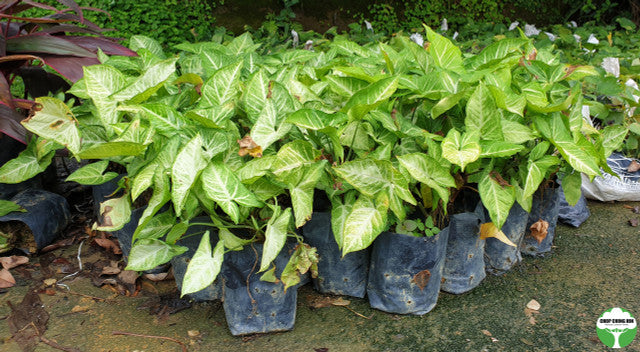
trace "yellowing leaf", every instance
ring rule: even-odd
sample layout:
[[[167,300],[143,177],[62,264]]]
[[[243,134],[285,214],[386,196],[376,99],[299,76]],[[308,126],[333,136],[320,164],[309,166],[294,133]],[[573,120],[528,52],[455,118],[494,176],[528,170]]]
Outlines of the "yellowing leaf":
[[[516,247],[518,246],[514,243],[500,230],[491,222],[481,224],[480,231],[480,239],[484,239],[492,237],[510,246]]]

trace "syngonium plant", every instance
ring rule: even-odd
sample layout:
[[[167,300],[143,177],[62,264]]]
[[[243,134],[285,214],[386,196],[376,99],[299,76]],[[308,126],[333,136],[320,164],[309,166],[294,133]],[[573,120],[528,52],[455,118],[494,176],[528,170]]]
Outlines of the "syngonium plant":
[[[315,190],[324,190],[331,201],[332,229],[343,254],[368,247],[379,234],[418,208],[442,225],[450,205],[462,188],[475,186],[490,215],[496,237],[515,201],[530,209],[530,194],[560,166],[570,201],[579,190],[578,171],[594,177],[604,166],[605,146],[616,139],[586,127],[577,111],[582,111],[581,79],[593,71],[588,67],[574,67],[536,59],[527,39],[504,39],[467,58],[449,40],[426,28],[427,42],[423,47],[400,35],[389,43],[357,44],[339,36],[322,47],[322,51],[286,50],[260,55],[255,51],[261,46],[245,34],[225,43],[180,44],[180,57],[167,57],[157,43],[141,36],[130,39],[140,58],[100,57],[103,64],[84,68],[84,77],[69,91],[85,101],[82,106],[70,108],[54,98],[39,98],[40,110],[22,124],[49,142],[33,148],[65,147],[78,159],[100,159],[79,170],[69,178],[85,184],[100,184],[116,176],[105,172],[110,161],[125,166],[127,174],[120,182],[125,195],[102,203],[96,230],[115,231],[129,221],[133,202],[145,194],[149,198],[134,235],[128,269],[148,270],[186,251],[176,244],[196,215],[207,213],[218,232],[219,241],[212,249],[205,234],[184,278],[183,294],[197,291],[211,283],[219,272],[226,251],[239,249],[249,241],[262,240],[265,247],[259,269],[266,279],[274,279],[271,263],[290,236],[300,242],[280,279],[288,286],[297,284],[300,275],[312,267],[317,255],[293,232],[312,216]]]
[[[320,160],[320,153],[299,141],[291,141],[296,134],[284,117],[301,105],[285,86],[295,74],[295,63],[316,55],[307,51],[297,51],[291,55],[258,56],[255,51],[259,46],[246,34],[226,43],[183,44],[181,57],[167,57],[155,41],[139,36],[131,38],[132,46],[138,50],[139,57],[129,58],[100,56],[103,64],[85,67],[83,76],[69,92],[84,100],[82,106],[70,107],[55,98],[37,98],[38,110],[22,123],[25,128],[48,140],[65,147],[78,159],[99,160],[81,168],[69,176],[69,180],[88,185],[100,184],[115,178],[115,172],[105,172],[110,162],[123,165],[127,173],[118,183],[125,191],[121,197],[109,199],[100,205],[100,216],[93,229],[115,232],[130,221],[133,203],[141,197],[146,205],[135,231],[127,269],[143,271],[166,262],[187,249],[175,244],[189,227],[191,219],[203,213],[208,214],[220,240],[211,249],[208,233],[204,236],[184,278],[183,294],[198,291],[212,282],[219,272],[225,251],[236,250],[253,241],[264,241],[264,248],[258,272],[266,272],[265,279],[274,279],[272,262],[291,236],[299,242],[280,278],[287,288],[300,281],[299,275],[313,268],[317,260],[314,249],[303,243],[294,230],[294,224],[301,226],[309,216],[315,184],[311,181],[327,161]],[[293,64],[282,69],[282,61],[292,60]]]
[[[68,89],[69,85],[64,79],[74,82],[82,78],[82,66],[98,64],[98,50],[111,55],[120,55],[133,56],[134,52],[118,44],[113,40],[102,36],[103,29],[84,18],[84,11],[97,9],[81,7],[73,0],[58,0],[65,8],[59,9],[39,2],[16,0],[0,0],[0,72],[0,132],[27,144],[27,134],[20,122],[33,106],[33,101],[29,99]],[[10,89],[19,76],[24,84],[24,96],[15,97]],[[51,13],[40,17],[30,17],[28,11],[36,9]],[[31,154],[39,159],[40,155]],[[90,35],[73,35],[79,33]]]

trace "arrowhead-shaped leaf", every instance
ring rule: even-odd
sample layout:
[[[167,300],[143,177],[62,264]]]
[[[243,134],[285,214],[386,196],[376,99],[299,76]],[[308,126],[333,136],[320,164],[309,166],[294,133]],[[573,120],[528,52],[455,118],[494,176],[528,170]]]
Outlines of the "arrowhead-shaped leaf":
[[[501,123],[501,117],[490,90],[484,84],[480,83],[476,88],[469,99],[466,106],[466,113],[465,124],[467,131],[479,131],[482,139],[489,140],[503,140],[503,133]]]
[[[239,220],[240,212],[238,204],[249,207],[259,207],[264,204],[258,200],[254,194],[245,187],[235,173],[225,164],[217,162],[211,162],[204,170],[201,177],[203,188],[208,197],[215,201],[231,218],[236,224]]]
[[[209,106],[222,105],[226,103],[236,96],[239,92],[238,87],[243,64],[242,60],[235,63],[221,68],[206,82],[202,88],[202,107]]]
[[[482,178],[478,185],[478,189],[483,204],[488,211],[493,222],[498,229],[501,229],[508,216],[509,212],[515,201],[515,191],[513,186],[503,186],[489,174],[485,174]]]
[[[187,251],[186,247],[174,245],[170,245],[162,241],[155,239],[140,239],[132,246],[126,270],[141,271],[150,270],[159,265],[169,262],[172,258],[181,254]]]
[[[199,246],[190,261],[183,279],[182,285],[181,296],[200,291],[212,284],[220,272],[223,260],[225,247],[223,239],[218,241],[212,254],[209,231],[206,231],[202,237]]]
[[[260,272],[268,269],[271,262],[275,259],[282,249],[286,241],[289,224],[292,216],[291,212],[291,208],[287,208],[283,211],[278,207],[269,221],[265,233],[265,242],[263,248],[262,258],[261,259]]]
[[[433,59],[436,66],[453,71],[458,72],[463,71],[462,62],[462,57],[461,50],[448,39],[436,33],[430,28],[428,26],[424,26],[426,30],[428,40],[430,44],[427,50]]]
[[[465,166],[470,163],[473,162],[479,158],[481,153],[481,149],[478,142],[479,138],[477,134],[475,133],[468,132],[462,135],[455,129],[451,129],[442,142],[442,156],[452,163],[460,166],[464,170]]]
[[[103,160],[98,162],[92,163],[84,166],[75,171],[67,177],[66,181],[73,181],[85,185],[99,185],[104,183],[116,177],[118,174],[114,172],[110,172],[103,174],[107,167],[109,162],[108,160]]]
[[[131,213],[131,205],[127,194],[118,198],[112,198],[100,203],[99,217],[98,221],[94,224],[93,229],[101,231],[115,231],[120,229],[130,221]]]
[[[63,102],[57,99],[49,97],[41,97],[36,99],[36,103],[40,105],[41,109],[32,116],[26,119],[22,122],[23,126],[28,130],[44,138],[51,139],[64,146],[75,155],[80,149],[81,144],[80,133],[77,126],[77,122],[68,106]]]
[[[176,213],[180,214],[184,206],[189,191],[202,170],[206,167],[207,163],[204,157],[202,147],[202,137],[198,134],[193,138],[180,150],[172,167],[172,173],[171,177],[172,183],[172,187],[171,194]]]
[[[364,195],[360,195],[358,199],[354,204],[352,209],[345,222],[341,248],[343,256],[351,252],[358,251],[367,248],[384,229],[386,225],[388,207],[383,204],[375,204],[372,199]]]

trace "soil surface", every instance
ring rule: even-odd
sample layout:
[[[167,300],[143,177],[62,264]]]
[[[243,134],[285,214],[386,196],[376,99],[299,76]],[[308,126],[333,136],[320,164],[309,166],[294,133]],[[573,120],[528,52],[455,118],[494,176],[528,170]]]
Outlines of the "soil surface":
[[[323,298],[308,285],[299,289],[296,325],[294,331],[234,338],[227,328],[220,302],[194,303],[187,309],[188,302],[176,300],[175,285],[172,279],[156,282],[141,277],[134,288],[121,283],[97,285],[95,269],[119,258],[87,239],[79,252],[84,267],[80,274],[62,281],[67,286],[46,287],[44,277],[60,279],[77,270],[78,243],[32,258],[30,263],[11,269],[18,285],[0,292],[0,351],[22,351],[9,330],[11,308],[5,302],[10,301],[15,309],[31,289],[39,293],[28,298],[42,301],[42,305],[30,302],[41,316],[48,314],[48,323],[38,326],[48,344],[39,341],[35,351],[126,351],[183,351],[181,344],[189,351],[465,351],[603,351],[608,349],[596,338],[596,320],[602,312],[613,307],[624,308],[640,318],[640,227],[631,226],[629,220],[640,218],[622,203],[610,204],[590,202],[591,218],[579,228],[558,226],[554,251],[543,258],[527,258],[504,276],[488,276],[475,290],[461,295],[441,294],[434,310],[423,316],[399,316],[371,309],[365,299],[349,299],[350,305],[315,308],[311,303]],[[640,335],[623,351],[640,351]],[[538,312],[527,311],[526,306],[534,298],[541,306]]]

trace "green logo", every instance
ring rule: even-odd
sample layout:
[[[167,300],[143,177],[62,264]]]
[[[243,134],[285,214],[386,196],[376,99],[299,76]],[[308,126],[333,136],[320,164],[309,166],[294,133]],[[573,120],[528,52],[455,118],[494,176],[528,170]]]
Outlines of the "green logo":
[[[607,346],[613,348],[621,348],[627,346],[634,340],[637,330],[636,319],[627,310],[616,307],[604,312],[599,318],[597,322],[597,334],[602,343]]]

